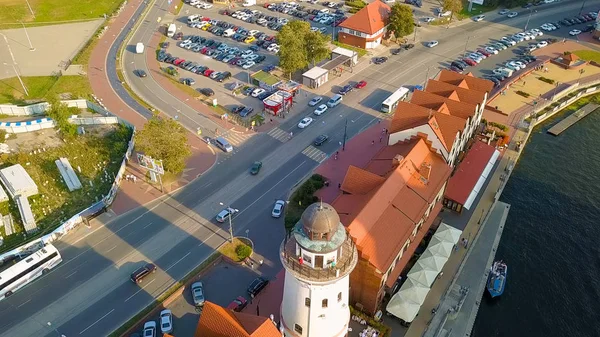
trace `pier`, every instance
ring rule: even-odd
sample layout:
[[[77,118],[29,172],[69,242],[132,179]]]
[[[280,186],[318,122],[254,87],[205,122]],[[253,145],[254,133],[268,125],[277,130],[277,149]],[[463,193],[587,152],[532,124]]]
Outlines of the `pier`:
[[[555,136],[559,135],[574,124],[588,115],[597,109],[600,106],[597,104],[590,103],[570,115],[549,129],[547,132]]]

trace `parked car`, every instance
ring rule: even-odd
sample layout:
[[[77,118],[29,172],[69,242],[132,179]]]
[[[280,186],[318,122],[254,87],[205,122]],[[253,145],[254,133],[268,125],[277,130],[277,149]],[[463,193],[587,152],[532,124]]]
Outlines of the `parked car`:
[[[214,96],[215,93],[214,92],[211,88],[202,88],[198,90],[200,93],[208,97]]]
[[[476,15],[478,16],[473,17],[473,19],[475,22],[479,22],[485,19],[485,15]]]
[[[269,281],[261,277],[258,277],[251,283],[247,290],[250,296],[253,298],[257,295],[268,285]]]
[[[387,57],[377,57],[373,59],[373,63],[377,65],[385,63],[388,59]]]
[[[191,290],[192,298],[196,307],[204,306],[205,300],[203,288],[203,282],[199,281],[194,283],[191,286]]]
[[[172,314],[171,310],[166,309],[161,311],[160,316],[161,331],[163,334],[167,334],[172,332],[173,330],[173,323]]]
[[[352,85],[345,85],[344,87],[340,89],[339,94],[341,95],[345,95],[350,92],[354,89]]]
[[[253,112],[254,108],[249,106],[247,107],[246,107],[241,111],[239,113],[240,117],[246,117]]]
[[[247,305],[247,301],[244,297],[240,296],[239,296],[231,302],[227,307],[227,309],[237,312],[239,312],[243,310]]]
[[[272,217],[276,218],[280,218],[283,212],[285,205],[286,204],[284,200],[277,200],[274,205],[272,212]]]
[[[355,88],[360,89],[364,88],[367,84],[367,82],[363,80],[359,81],[359,82],[355,84]]]
[[[145,337],[156,337],[156,322],[154,321],[149,321],[144,324],[143,335]]]

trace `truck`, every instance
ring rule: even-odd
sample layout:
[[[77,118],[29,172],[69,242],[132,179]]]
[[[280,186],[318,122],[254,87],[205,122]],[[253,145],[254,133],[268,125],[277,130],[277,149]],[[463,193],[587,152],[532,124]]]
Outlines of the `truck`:
[[[257,4],[256,0],[244,0],[242,6],[247,7],[249,7]]]
[[[142,54],[144,51],[144,44],[140,42],[136,44],[136,53],[138,54]]]
[[[177,29],[175,24],[171,24],[168,26],[167,35],[169,37],[173,37],[175,34]]]

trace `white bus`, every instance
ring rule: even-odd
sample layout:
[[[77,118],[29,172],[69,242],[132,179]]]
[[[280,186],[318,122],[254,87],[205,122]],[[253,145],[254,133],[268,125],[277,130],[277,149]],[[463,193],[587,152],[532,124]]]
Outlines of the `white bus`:
[[[4,299],[39,277],[45,274],[62,262],[61,256],[57,249],[52,245],[46,245],[46,246],[21,260],[12,266],[0,272],[0,300]]]
[[[381,111],[385,113],[389,113],[395,111],[399,101],[402,100],[406,99],[410,91],[410,90],[404,87],[400,87],[400,88],[385,100],[382,104]]]

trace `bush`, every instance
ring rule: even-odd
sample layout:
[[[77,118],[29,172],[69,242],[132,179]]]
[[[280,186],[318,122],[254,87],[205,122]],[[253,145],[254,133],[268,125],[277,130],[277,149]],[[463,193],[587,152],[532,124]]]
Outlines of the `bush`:
[[[6,130],[0,130],[0,143],[3,143],[6,139],[7,134]]]
[[[248,257],[252,254],[252,248],[244,244],[239,244],[235,249],[235,251],[237,255],[240,260],[246,259]]]
[[[531,95],[527,93],[519,90],[520,91],[516,91],[516,95],[517,94],[526,98],[529,98],[530,96]]]
[[[555,80],[541,76],[537,78],[539,80],[549,84],[554,84],[555,82]]]
[[[506,132],[507,130],[508,132],[508,127],[502,124],[497,123],[493,122],[490,122],[488,125],[492,127],[494,127],[498,129]]]

